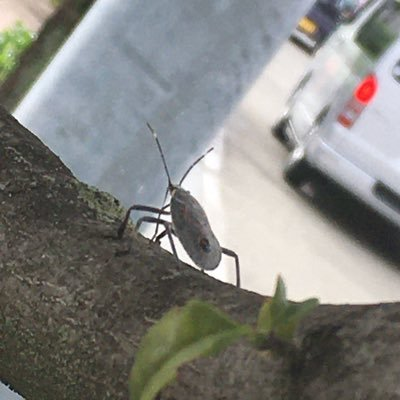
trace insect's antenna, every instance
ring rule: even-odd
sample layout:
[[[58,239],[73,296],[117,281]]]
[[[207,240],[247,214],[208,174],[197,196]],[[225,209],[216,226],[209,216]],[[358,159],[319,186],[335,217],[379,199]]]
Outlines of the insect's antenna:
[[[155,131],[147,121],[146,123],[154,138],[158,147],[166,173],[168,178],[169,187],[173,186],[171,179],[166,162],[162,149],[161,145],[158,138],[157,134]]]
[[[181,179],[179,183],[179,187],[183,182],[184,180],[195,165],[199,163],[205,156],[213,150],[215,149],[213,147],[209,149],[202,155],[190,165],[190,166]]]

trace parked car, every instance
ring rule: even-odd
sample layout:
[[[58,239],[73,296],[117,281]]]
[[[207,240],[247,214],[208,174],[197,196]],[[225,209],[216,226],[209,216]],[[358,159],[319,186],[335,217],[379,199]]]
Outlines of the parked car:
[[[288,100],[287,110],[273,128],[273,134],[291,149],[290,156],[284,171],[285,179],[296,187],[310,180],[315,171],[326,175],[393,222],[400,224],[400,3],[394,0],[376,0],[368,2],[365,9],[351,23],[342,25],[317,54],[310,68]]]
[[[295,30],[292,32],[291,39],[298,43],[311,53],[313,53],[320,47],[342,22],[348,22],[356,16],[362,9],[366,1],[360,0],[317,0],[313,5],[308,12],[299,22]]]

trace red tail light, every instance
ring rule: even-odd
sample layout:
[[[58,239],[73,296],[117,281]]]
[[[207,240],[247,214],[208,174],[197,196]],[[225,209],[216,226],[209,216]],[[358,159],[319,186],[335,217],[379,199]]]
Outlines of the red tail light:
[[[361,82],[356,88],[351,99],[347,102],[343,110],[339,115],[337,119],[344,127],[351,127],[365,108],[370,102],[374,97],[376,93],[378,88],[378,84],[377,80],[375,76],[371,74],[364,78]]]

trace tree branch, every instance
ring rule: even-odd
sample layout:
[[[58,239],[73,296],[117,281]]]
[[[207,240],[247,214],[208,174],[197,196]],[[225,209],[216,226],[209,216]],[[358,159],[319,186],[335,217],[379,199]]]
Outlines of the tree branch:
[[[114,198],[76,180],[60,160],[33,135],[17,123],[4,109],[0,108],[0,379],[9,383],[29,400],[96,399],[127,399],[127,379],[139,341],[150,325],[149,320],[159,318],[172,306],[181,305],[191,298],[205,299],[227,311],[234,319],[253,324],[264,297],[219,282],[187,266],[179,277],[174,276],[176,261],[171,255],[131,230],[124,240],[115,239],[117,226],[124,212]],[[400,308],[398,303],[366,306],[321,306],[304,321],[296,339],[299,350],[296,357],[274,356],[253,350],[243,343],[231,347],[218,358],[200,360],[181,369],[178,381],[162,393],[162,399],[352,399],[398,399],[400,391]]]

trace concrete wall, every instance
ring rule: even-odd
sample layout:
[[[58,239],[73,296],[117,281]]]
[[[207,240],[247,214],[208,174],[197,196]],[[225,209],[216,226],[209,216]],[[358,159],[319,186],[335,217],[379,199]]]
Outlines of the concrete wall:
[[[16,111],[15,116],[55,151],[80,179],[113,193],[125,203],[137,202],[146,203],[158,201],[166,181],[157,152],[145,127],[145,121],[149,121],[159,133],[172,174],[177,180],[190,161],[204,149],[222,122],[294,26],[310,1],[285,0],[279,1],[206,0],[198,1],[170,0],[135,1],[98,0],[94,6]]]

